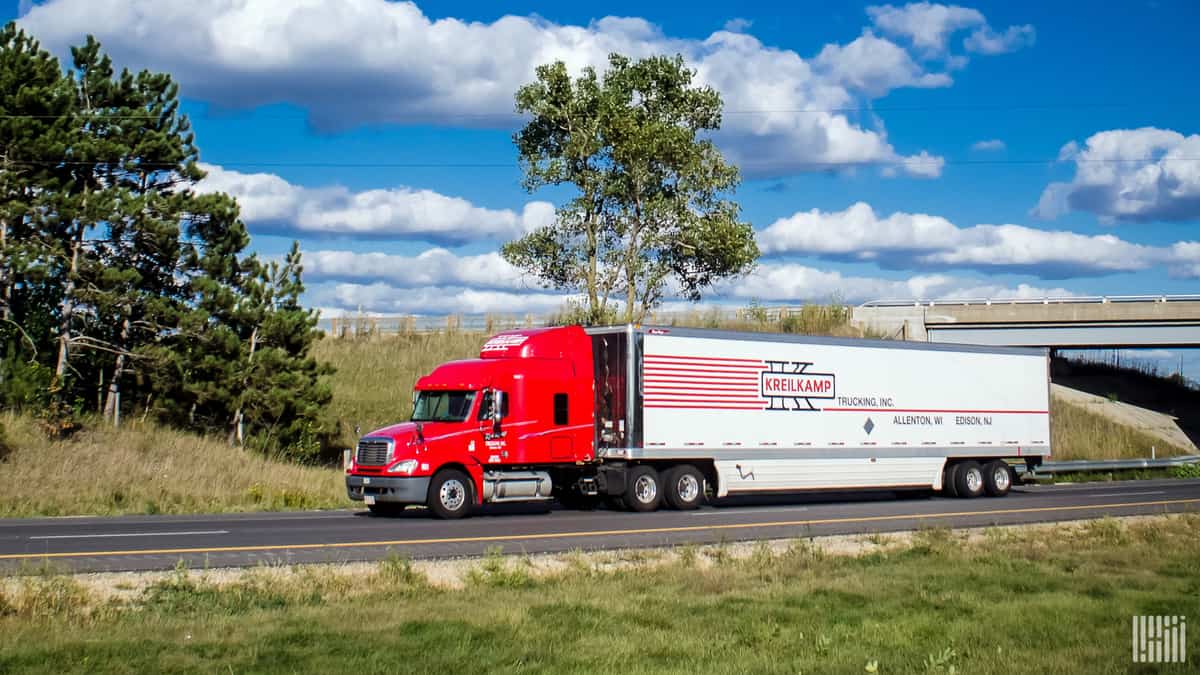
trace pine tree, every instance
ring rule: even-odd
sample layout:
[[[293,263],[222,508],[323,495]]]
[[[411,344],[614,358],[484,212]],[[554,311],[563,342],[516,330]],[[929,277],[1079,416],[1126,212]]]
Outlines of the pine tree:
[[[0,289],[0,399],[9,404],[52,398],[52,410],[94,408],[113,421],[139,404],[143,415],[192,430],[227,435],[232,442],[308,460],[318,457],[335,431],[327,410],[331,395],[324,369],[308,353],[317,334],[315,313],[302,307],[301,255],[296,244],[282,262],[265,263],[246,251],[250,240],[234,199],[223,194],[196,194],[193,187],[203,177],[188,120],[178,112],[178,89],[167,74],[118,72],[93,38],[73,50],[73,71],[65,75],[53,58],[11,24],[0,33]]]
[[[55,297],[56,277],[48,272],[50,245],[45,236],[47,219],[53,213],[49,206],[57,187],[56,158],[62,158],[70,144],[72,99],[71,87],[57,60],[11,22],[0,30],[0,341],[0,403],[14,404],[39,400],[47,383],[48,372],[37,361],[54,347],[47,338],[53,334],[54,316],[49,299]]]

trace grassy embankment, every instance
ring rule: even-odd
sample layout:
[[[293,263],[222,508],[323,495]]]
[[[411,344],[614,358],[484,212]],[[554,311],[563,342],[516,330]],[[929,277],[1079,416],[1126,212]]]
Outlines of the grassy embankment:
[[[601,672],[892,673],[1129,672],[1131,615],[1200,615],[1200,539],[1194,536],[1200,517],[1194,515],[997,530],[970,536],[936,528],[905,537],[872,537],[838,545],[820,541],[562,556],[552,565],[541,559],[489,558],[469,564],[460,588],[431,583],[427,566],[395,559],[371,566],[263,568],[225,576],[179,570],[141,589],[127,578],[114,582],[117,597],[97,590],[104,581],[40,575],[0,581],[0,672],[438,672],[481,667],[490,672]],[[1154,667],[1153,672],[1197,672],[1200,650],[1192,649],[1185,665]]]
[[[340,473],[329,468],[301,466],[277,461],[230,447],[222,441],[136,423],[115,431],[98,424],[68,440],[48,441],[30,417],[0,413],[0,422],[6,429],[10,452],[0,463],[0,517],[136,513],[180,513],[344,507],[344,487]]]
[[[6,414],[0,420],[8,429],[8,457],[0,457],[0,516],[141,513],[172,513],[346,506],[337,468],[303,467],[275,461],[228,447],[221,439],[208,439],[133,422],[119,431],[94,424],[68,441],[47,442],[29,417]],[[417,378],[444,361],[473,357],[486,336],[470,333],[387,336],[369,339],[324,339],[313,348],[317,358],[338,368],[333,380],[335,414],[341,423],[341,444],[353,445],[356,425],[364,432],[404,418],[411,408],[411,389]],[[1056,459],[1144,457],[1153,443],[1162,456],[1184,452],[1077,407],[1055,401],[1052,418],[1054,451]],[[673,318],[677,325],[822,334],[855,335],[839,307],[813,307],[771,322],[752,308],[739,320],[723,319],[713,312]]]

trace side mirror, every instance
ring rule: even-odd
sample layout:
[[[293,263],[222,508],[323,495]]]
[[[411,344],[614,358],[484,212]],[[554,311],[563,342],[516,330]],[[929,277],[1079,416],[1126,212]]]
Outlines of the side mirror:
[[[501,431],[501,421],[505,404],[505,392],[498,390],[493,390],[492,394],[491,409],[491,420],[493,428],[493,434],[498,435]]]

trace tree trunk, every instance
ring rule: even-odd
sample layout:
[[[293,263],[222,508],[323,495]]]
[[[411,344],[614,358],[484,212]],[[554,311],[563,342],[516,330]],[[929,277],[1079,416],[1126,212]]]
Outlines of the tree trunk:
[[[55,370],[55,374],[51,386],[51,392],[57,392],[62,386],[69,359],[69,349],[71,326],[74,310],[75,279],[78,271],[78,261],[80,249],[82,245],[83,227],[77,227],[71,246],[71,256],[69,270],[64,287],[60,308],[61,314],[58,339],[58,353]]]
[[[602,320],[602,309],[599,302],[597,270],[598,270],[598,250],[597,223],[593,217],[589,217],[589,223],[587,227],[588,260],[587,283],[589,318],[590,322],[597,322]]]
[[[242,446],[244,442],[244,413],[243,406],[239,403],[231,423],[230,433],[228,442],[232,445]],[[246,369],[242,384],[242,392],[249,385],[249,374],[252,367],[253,359],[256,351],[258,336],[258,326],[253,329],[250,339],[250,346]]]
[[[130,323],[127,315],[122,322],[119,340],[117,346],[118,352],[115,359],[112,376],[109,383],[103,414],[104,419],[113,421],[115,427],[118,423],[119,413],[120,381],[122,377],[126,362],[125,347],[129,339]]]
[[[12,284],[10,270],[7,241],[8,225],[7,219],[0,219],[0,320],[7,321],[11,320],[11,288]]]

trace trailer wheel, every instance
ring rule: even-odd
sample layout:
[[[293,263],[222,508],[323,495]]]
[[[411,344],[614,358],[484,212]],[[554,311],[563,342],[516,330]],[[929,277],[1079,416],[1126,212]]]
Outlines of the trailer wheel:
[[[473,503],[473,483],[469,476],[461,471],[454,469],[446,469],[437,473],[431,481],[427,498],[427,505],[436,516],[443,519],[451,519],[462,518],[468,514]]]
[[[629,473],[626,491],[624,495],[624,503],[630,510],[638,512],[648,512],[656,510],[660,504],[662,491],[658,473],[652,466],[640,465],[632,469]]]
[[[942,492],[945,496],[952,497],[958,497],[957,487],[956,486],[958,473],[961,466],[958,462],[948,462],[944,469],[942,487]]]
[[[983,469],[978,462],[971,460],[960,463],[958,467],[955,484],[957,496],[964,498],[974,498],[983,494],[985,481]]]
[[[700,504],[704,495],[704,479],[702,474],[694,467],[690,465],[681,465],[668,469],[663,475],[663,488],[665,493],[664,498],[671,507],[680,510],[689,510],[697,508]]]
[[[1008,494],[1013,482],[1013,472],[1008,463],[1001,460],[994,460],[983,466],[984,488],[987,494],[992,497],[1002,497]]]

